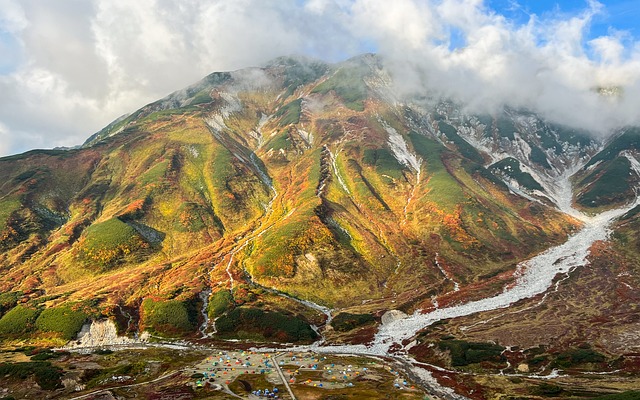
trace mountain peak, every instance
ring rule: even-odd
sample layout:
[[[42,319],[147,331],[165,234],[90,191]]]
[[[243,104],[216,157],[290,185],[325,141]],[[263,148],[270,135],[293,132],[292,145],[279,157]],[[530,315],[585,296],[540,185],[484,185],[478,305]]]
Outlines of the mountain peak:
[[[586,211],[611,208],[628,202],[638,177],[633,159],[638,137],[631,132],[606,146],[582,132],[553,124],[526,110],[509,108],[492,115],[470,113],[453,100],[396,97],[391,78],[376,55],[366,54],[334,65],[298,57],[280,57],[263,67],[216,73],[113,122],[74,151],[33,153],[1,160],[0,212],[1,290],[29,294],[24,301],[35,306],[46,300],[49,307],[85,304],[92,315],[111,316],[116,306],[137,312],[140,327],[162,334],[191,335],[198,323],[192,309],[216,304],[200,314],[213,318],[236,316],[227,329],[266,335],[242,319],[258,309],[279,313],[294,324],[321,324],[327,314],[308,310],[292,299],[304,299],[335,309],[371,315],[396,307],[408,313],[435,307],[459,291],[475,296],[497,293],[514,276],[516,264],[562,241],[582,223],[567,212],[574,203]],[[171,306],[187,316],[178,325],[154,319],[154,311]],[[577,195],[574,201],[568,177],[574,172]],[[283,340],[298,340],[283,333]]]

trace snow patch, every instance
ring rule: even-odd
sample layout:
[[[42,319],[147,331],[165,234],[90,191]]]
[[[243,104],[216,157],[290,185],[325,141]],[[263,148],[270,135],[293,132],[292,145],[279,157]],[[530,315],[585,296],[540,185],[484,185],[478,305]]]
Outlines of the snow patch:
[[[388,134],[388,144],[394,156],[400,164],[412,168],[415,172],[419,172],[422,161],[418,156],[409,151],[407,144],[402,135],[399,134],[396,129],[391,126],[383,120],[378,120],[382,125]]]
[[[340,185],[347,194],[351,195],[351,193],[347,187],[345,182],[342,177],[337,166],[337,157],[339,154],[340,150],[337,151],[335,155],[329,150],[328,151],[330,156],[332,168],[335,175]]]
[[[302,129],[297,129],[299,135],[305,142],[309,147],[313,142],[314,139],[313,134],[310,133]]]
[[[460,290],[460,288],[459,284],[450,273],[447,272],[440,264],[438,260],[439,259],[439,255],[437,252],[434,260],[435,264],[446,279],[449,280],[454,283],[454,287],[453,291],[456,292]]]
[[[629,161],[631,165],[631,167],[636,174],[639,179],[640,177],[640,163],[637,159],[631,152],[627,151],[624,151],[620,153],[620,155],[626,157]]]
[[[640,203],[637,199],[632,205],[621,209],[610,210],[592,218],[585,217],[585,227],[563,244],[551,248],[541,254],[519,264],[517,271],[517,279],[515,285],[505,289],[502,293],[492,297],[440,309],[424,314],[418,311],[408,318],[399,320],[381,327],[370,349],[381,354],[388,351],[391,345],[412,337],[416,332],[433,323],[440,320],[470,315],[479,312],[504,308],[520,300],[533,297],[544,292],[551,286],[556,275],[567,273],[580,266],[586,265],[590,247],[595,241],[607,239],[610,232],[609,226],[615,219]]]
[[[198,150],[195,146],[191,145],[189,145],[188,147],[187,145],[187,150],[191,155],[192,157],[197,158],[198,158],[200,154]]]

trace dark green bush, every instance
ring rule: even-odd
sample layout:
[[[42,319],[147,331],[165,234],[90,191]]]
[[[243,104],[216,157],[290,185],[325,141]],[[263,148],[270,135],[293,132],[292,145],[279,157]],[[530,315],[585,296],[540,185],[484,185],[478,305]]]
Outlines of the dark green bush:
[[[626,391],[626,392],[615,394],[600,396],[594,398],[591,400],[640,400],[640,391]]]
[[[21,306],[16,306],[5,314],[0,320],[0,335],[9,335],[22,334],[33,330],[36,320],[40,312],[39,310]]]
[[[83,312],[74,310],[67,306],[60,306],[46,309],[39,315],[36,321],[36,327],[43,332],[54,332],[59,334],[64,340],[72,340],[80,330],[87,319],[87,315]]]
[[[543,190],[542,186],[528,173],[521,170],[519,161],[511,157],[507,157],[493,164],[489,168],[496,173],[498,171],[502,174],[510,177],[518,182],[522,186],[531,190]]]
[[[0,294],[0,316],[2,315],[7,311],[11,309],[16,306],[20,293],[16,292],[6,292]]]
[[[332,320],[331,324],[335,330],[343,332],[348,331],[360,326],[371,323],[375,321],[374,317],[370,314],[360,314],[340,313]]]
[[[81,382],[86,384],[94,380],[98,377],[102,375],[105,371],[104,369],[86,369],[82,371],[81,380]]]
[[[542,383],[536,387],[532,390],[533,394],[544,396],[557,396],[563,393],[563,390],[560,386],[548,383]]]
[[[216,320],[216,327],[218,332],[223,335],[230,336],[241,331],[258,334],[267,339],[286,342],[297,341],[308,341],[317,338],[317,334],[306,321],[299,317],[285,314],[275,311],[266,311],[257,308],[239,307],[226,314]]]
[[[451,141],[455,144],[459,151],[461,155],[468,159],[477,163],[482,164],[484,161],[482,157],[478,151],[474,147],[461,137],[458,134],[456,128],[444,122],[439,122],[438,125],[441,132]]]
[[[498,132],[501,137],[505,137],[511,140],[515,139],[514,133],[517,132],[517,129],[513,122],[509,117],[502,116],[496,119],[496,125]]]
[[[62,386],[61,379],[62,374],[60,370],[52,366],[43,367],[35,369],[34,373],[36,382],[42,389],[47,390],[53,390]]]
[[[610,161],[616,158],[622,150],[631,149],[640,150],[640,129],[636,128],[631,128],[610,142],[604,149],[589,160],[585,167],[588,167],[596,164],[601,161]]]
[[[538,365],[547,361],[547,357],[545,356],[536,356],[529,361],[528,364],[534,366]]]
[[[282,126],[286,126],[292,124],[296,124],[299,122],[301,114],[301,107],[302,99],[297,99],[280,108],[276,113],[275,116],[282,117],[279,123]]]
[[[539,148],[535,146],[532,146],[531,149],[530,160],[535,163],[547,169],[551,169],[551,167],[547,159],[547,157],[545,153]]]
[[[578,365],[588,363],[600,363],[606,360],[605,356],[589,348],[580,348],[576,349],[572,349],[558,354],[553,364],[558,367],[567,368]]]
[[[579,184],[588,188],[579,194],[576,200],[580,204],[586,207],[596,207],[606,205],[617,202],[625,201],[633,198],[634,192],[629,188],[633,187],[629,179],[631,169],[631,165],[628,159],[624,157],[619,157],[615,159],[597,166],[587,177],[580,182]]]
[[[376,167],[376,171],[380,174],[388,175],[396,179],[402,178],[402,171],[403,167],[397,160],[389,150],[381,148],[377,149],[365,149],[363,157],[363,163]]]
[[[110,267],[120,262],[127,256],[148,252],[150,246],[145,240],[134,228],[117,218],[113,218],[104,222],[98,223],[91,226],[86,230],[86,236],[82,242],[81,251],[82,256],[86,261],[97,264],[103,267]]]
[[[485,361],[502,361],[501,353],[504,351],[504,347],[490,343],[484,343],[468,342],[461,340],[448,340],[439,342],[439,349],[445,351],[449,351],[453,367],[454,366],[462,366]]]
[[[209,301],[208,308],[208,314],[210,318],[217,318],[225,312],[232,308],[234,304],[233,297],[229,291],[225,289],[219,291],[212,294]]]
[[[319,93],[324,94],[332,91],[338,96],[342,98],[346,107],[356,111],[364,111],[364,100],[366,99],[368,90],[363,78],[368,71],[368,67],[364,66],[353,66],[351,67],[345,67],[340,69],[328,79],[321,83],[312,90],[313,93]]]
[[[60,370],[52,365],[48,362],[40,362],[0,363],[0,376],[14,378],[25,379],[34,374],[36,382],[42,389],[49,390],[53,390],[61,386],[61,379],[62,374]]]
[[[59,354],[51,352],[41,352],[31,357],[31,361],[45,361],[50,359],[59,358],[60,356]]]
[[[192,303],[175,300],[161,300],[145,299],[142,304],[142,313],[143,323],[146,329],[159,334],[171,335],[188,333],[193,331],[197,323],[197,312]]]
[[[203,90],[196,94],[192,99],[190,103],[191,107],[192,106],[199,104],[209,103],[213,101],[209,93],[209,90]]]

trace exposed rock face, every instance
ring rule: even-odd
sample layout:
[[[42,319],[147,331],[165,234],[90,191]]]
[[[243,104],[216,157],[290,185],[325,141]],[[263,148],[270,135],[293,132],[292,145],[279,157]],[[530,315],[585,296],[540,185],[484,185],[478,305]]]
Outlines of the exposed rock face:
[[[382,325],[386,325],[395,321],[398,320],[406,318],[408,315],[401,311],[397,310],[390,310],[384,313],[381,319]]]
[[[139,338],[131,338],[124,336],[118,336],[116,326],[114,322],[110,320],[103,320],[101,321],[93,321],[84,325],[78,335],[77,339],[68,343],[64,348],[75,348],[94,347],[118,345],[125,345],[143,343],[147,341],[149,336],[148,332],[143,332]]]

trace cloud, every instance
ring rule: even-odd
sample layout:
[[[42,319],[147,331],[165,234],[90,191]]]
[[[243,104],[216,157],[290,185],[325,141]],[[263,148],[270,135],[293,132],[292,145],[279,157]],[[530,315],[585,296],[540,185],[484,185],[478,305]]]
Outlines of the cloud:
[[[530,108],[556,121],[605,132],[623,124],[640,123],[635,107],[640,101],[640,46],[628,33],[612,30],[606,36],[590,38],[589,31],[593,18],[607,11],[601,4],[590,0],[580,12],[568,15],[555,10],[540,16],[532,15],[525,24],[513,22],[478,0],[222,0],[188,0],[177,2],[166,0],[68,0],[64,2],[45,2],[34,0],[0,0],[0,49],[10,49],[0,68],[0,140],[0,156],[33,148],[76,145],[114,119],[185,86],[214,71],[229,70],[261,65],[280,55],[305,54],[334,62],[373,49],[384,55],[397,81],[397,89],[403,93],[428,93],[459,98],[473,110],[494,110],[504,104]],[[619,100],[603,99],[594,89],[617,86],[624,89]]]
[[[405,7],[405,15],[398,15],[392,24],[364,18],[365,30],[379,32],[377,39],[382,53],[387,55],[399,89],[408,93],[429,93],[457,99],[476,112],[494,112],[504,105],[531,109],[556,122],[586,129],[602,134],[624,125],[640,123],[640,115],[632,109],[640,102],[640,53],[637,46],[629,51],[622,37],[609,36],[588,40],[589,28],[593,18],[604,9],[601,4],[593,1],[580,13],[571,17],[552,15],[543,18],[533,15],[526,24],[517,25],[489,9],[480,0],[443,0],[424,10]],[[600,88],[623,88],[623,95],[617,99],[606,98],[598,93]],[[406,30],[402,20],[411,23],[412,19],[422,20],[427,27],[420,30]],[[455,31],[463,33],[464,46],[452,48],[451,41]],[[383,7],[383,0],[361,0],[368,10]]]
[[[0,154],[8,154],[11,148],[12,144],[12,137],[7,131],[6,127],[1,124],[0,125]]]

